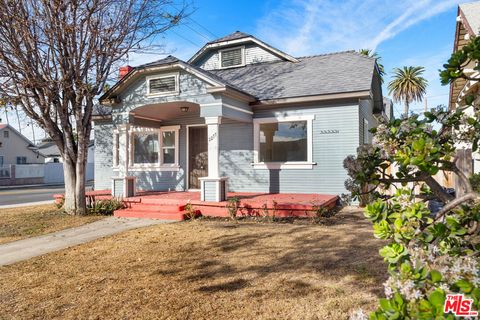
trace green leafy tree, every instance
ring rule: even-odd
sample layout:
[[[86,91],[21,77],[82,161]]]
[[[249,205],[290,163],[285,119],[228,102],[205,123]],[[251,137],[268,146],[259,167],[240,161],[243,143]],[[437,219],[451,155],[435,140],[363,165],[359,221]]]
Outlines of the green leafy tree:
[[[428,82],[422,75],[425,69],[422,67],[405,67],[401,68],[395,68],[393,71],[393,77],[388,86],[389,94],[392,95],[395,102],[400,102],[404,104],[404,114],[408,117],[410,104],[415,101],[422,101],[425,94]]]
[[[384,77],[386,73],[383,64],[379,61],[381,61],[381,59],[380,55],[376,52],[370,49],[360,49],[359,52],[360,54],[376,59],[377,64],[380,77],[382,84],[384,83]]]
[[[473,310],[479,310],[480,302],[480,194],[472,186],[468,178],[456,165],[456,144],[477,142],[480,135],[480,108],[477,95],[472,94],[465,107],[449,110],[437,108],[425,113],[422,117],[415,115],[380,124],[372,132],[374,136],[373,144],[360,147],[356,156],[349,156],[343,163],[350,177],[345,184],[356,197],[367,193],[373,195],[373,200],[366,208],[365,215],[373,224],[374,236],[388,242],[379,252],[388,264],[389,279],[384,283],[385,298],[380,299],[378,309],[370,314],[370,319],[454,319],[453,314],[444,314],[444,305],[447,293],[461,293],[473,301]],[[442,84],[449,84],[459,78],[477,80],[464,70],[468,60],[480,62],[480,43],[476,38],[472,43],[453,55],[441,72]],[[440,170],[454,173],[461,182],[462,189],[454,196],[446,191],[433,177]],[[428,202],[433,200],[443,202],[439,210],[430,210]],[[365,319],[366,315],[360,312],[355,314],[354,319]],[[397,168],[395,175],[388,168],[393,165]],[[478,143],[473,143],[473,151],[478,151]],[[473,109],[472,113],[463,112],[467,107]]]

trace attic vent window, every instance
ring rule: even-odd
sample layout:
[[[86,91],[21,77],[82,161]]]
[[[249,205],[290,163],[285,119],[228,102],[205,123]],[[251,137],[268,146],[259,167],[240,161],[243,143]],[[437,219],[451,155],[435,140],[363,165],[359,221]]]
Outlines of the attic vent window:
[[[244,50],[242,46],[238,48],[228,49],[220,51],[221,67],[222,68],[226,68],[231,67],[240,66],[244,64],[243,57]]]
[[[147,78],[148,92],[149,95],[161,95],[178,93],[178,74],[173,74],[175,75],[170,75],[158,77],[153,77]]]

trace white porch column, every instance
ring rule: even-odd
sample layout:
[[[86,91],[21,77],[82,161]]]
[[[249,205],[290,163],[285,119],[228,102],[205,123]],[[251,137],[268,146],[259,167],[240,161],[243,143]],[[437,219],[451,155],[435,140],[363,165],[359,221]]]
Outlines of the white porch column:
[[[205,121],[208,127],[208,178],[219,178],[219,126],[221,123],[221,117],[206,117]]]
[[[129,151],[130,143],[130,136],[129,132],[130,126],[129,124],[122,124],[117,126],[118,130],[118,147],[115,142],[113,145],[116,150],[113,150],[113,155],[115,158],[115,153],[118,152],[118,176],[112,178],[112,196],[120,198],[124,198],[134,196],[135,192],[135,177],[129,176],[129,171],[128,171],[130,159],[130,149]],[[112,139],[116,139],[113,136]]]
[[[221,123],[221,117],[205,117],[205,123],[207,124],[208,146],[208,177],[200,178],[201,184],[201,201],[212,201],[216,202],[225,201],[227,191],[226,182],[227,178],[223,177],[220,177],[219,162],[219,126]]]

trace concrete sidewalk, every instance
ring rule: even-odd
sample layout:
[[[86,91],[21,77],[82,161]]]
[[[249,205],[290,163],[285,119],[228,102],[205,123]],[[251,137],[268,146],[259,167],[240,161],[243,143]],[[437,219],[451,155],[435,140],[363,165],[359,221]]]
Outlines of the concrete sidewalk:
[[[155,220],[131,218],[121,218],[109,217],[102,220],[91,223],[78,227],[68,229],[45,235],[12,242],[0,245],[0,266],[7,265],[20,261],[84,243],[100,238],[122,232],[128,230],[162,223],[173,222],[165,220]]]

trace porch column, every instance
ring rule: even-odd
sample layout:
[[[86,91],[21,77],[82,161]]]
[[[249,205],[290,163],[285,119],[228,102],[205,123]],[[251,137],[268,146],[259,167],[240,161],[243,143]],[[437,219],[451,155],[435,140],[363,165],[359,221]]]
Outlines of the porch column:
[[[205,119],[208,129],[208,178],[219,178],[219,126],[221,123],[221,117],[206,117]]]
[[[220,177],[219,164],[219,127],[221,123],[221,117],[205,117],[205,123],[207,124],[208,132],[208,177],[200,178],[201,184],[201,201],[213,201],[218,202],[226,200],[226,195],[227,191],[226,186],[226,177]]]
[[[130,125],[128,124],[122,124],[117,126],[118,130],[118,145],[115,141],[113,144],[113,156],[115,157],[118,151],[118,176],[112,177],[112,196],[119,198],[124,198],[134,196],[135,190],[135,178],[130,176],[128,171],[130,159],[129,144],[130,137],[129,133]],[[116,139],[115,134],[111,139]]]

